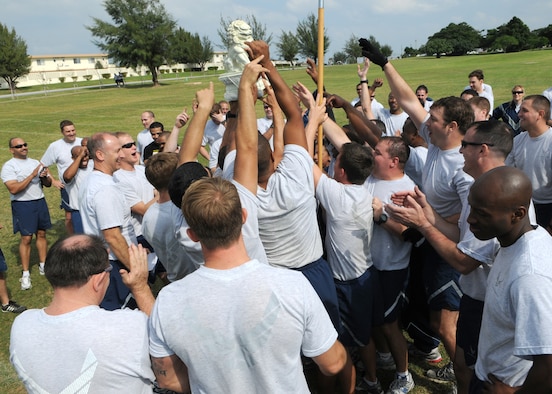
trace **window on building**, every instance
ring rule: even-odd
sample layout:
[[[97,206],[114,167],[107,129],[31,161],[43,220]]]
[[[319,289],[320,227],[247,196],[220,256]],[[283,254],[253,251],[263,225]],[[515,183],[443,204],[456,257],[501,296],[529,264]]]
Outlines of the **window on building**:
[[[36,61],[38,66],[41,66],[45,65],[45,60],[43,59],[37,59],[37,61]]]
[[[89,64],[95,64],[95,59],[93,58],[89,58],[88,61]]]
[[[81,63],[81,59],[79,58],[74,58],[73,60],[74,64],[79,64]]]

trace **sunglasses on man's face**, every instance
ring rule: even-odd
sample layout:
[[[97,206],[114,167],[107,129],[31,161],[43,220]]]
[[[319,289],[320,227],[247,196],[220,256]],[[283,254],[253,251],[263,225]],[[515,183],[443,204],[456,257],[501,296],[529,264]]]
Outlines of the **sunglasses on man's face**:
[[[29,145],[26,143],[22,143],[24,144],[20,144],[13,146],[12,147],[12,148],[19,149],[24,148],[22,147],[26,147]]]
[[[128,149],[131,148],[131,147],[136,145],[136,143],[134,142],[130,142],[128,143],[124,144],[123,143],[122,148]]]

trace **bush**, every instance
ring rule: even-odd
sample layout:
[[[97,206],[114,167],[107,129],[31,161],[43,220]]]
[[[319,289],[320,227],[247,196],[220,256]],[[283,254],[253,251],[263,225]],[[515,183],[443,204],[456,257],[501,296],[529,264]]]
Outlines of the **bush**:
[[[60,83],[64,83],[65,81],[65,77],[59,77],[59,79]]]
[[[95,64],[95,69],[104,69],[104,67],[100,61],[98,59]]]
[[[91,80],[93,76],[91,75],[84,75],[83,77],[86,81],[90,81]]]
[[[210,66],[209,68],[208,66],[208,71],[216,71],[218,70],[218,66]]]
[[[110,73],[105,73],[101,74],[104,79],[110,79],[111,75]]]

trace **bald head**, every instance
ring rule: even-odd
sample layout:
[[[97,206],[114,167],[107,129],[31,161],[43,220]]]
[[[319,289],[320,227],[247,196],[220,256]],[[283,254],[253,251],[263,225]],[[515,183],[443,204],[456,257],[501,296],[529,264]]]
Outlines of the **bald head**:
[[[528,215],[532,193],[532,186],[528,177],[520,170],[512,167],[502,166],[491,170],[480,176],[471,187],[468,199],[471,208],[468,220],[470,229],[477,238],[483,240],[491,239],[496,237],[502,246],[507,246],[511,245],[526,232],[532,229]]]

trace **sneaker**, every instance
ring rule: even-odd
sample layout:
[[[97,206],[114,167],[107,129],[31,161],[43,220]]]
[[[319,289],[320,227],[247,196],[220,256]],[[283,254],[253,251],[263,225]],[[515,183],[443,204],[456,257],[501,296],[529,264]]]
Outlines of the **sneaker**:
[[[21,290],[27,290],[31,288],[32,286],[30,276],[23,276],[20,280],[21,286]]]
[[[393,371],[397,370],[396,369],[396,365],[394,360],[391,356],[387,359],[381,358],[381,353],[377,352],[376,353],[376,368],[379,369]]]
[[[397,375],[393,381],[390,385],[388,390],[386,394],[401,394],[410,392],[414,388],[415,384],[413,380],[412,376],[409,371],[407,377],[401,377]]]
[[[2,312],[6,313],[7,312],[20,313],[26,310],[27,308],[24,306],[22,306],[13,301],[10,300],[8,304],[6,305],[2,305]]]
[[[45,276],[44,265],[40,265],[39,263],[39,274],[43,276],[44,274]]]
[[[384,394],[381,384],[378,379],[376,384],[374,385],[367,382],[364,377],[362,377],[355,387],[355,390],[359,392],[363,392],[373,394]]]
[[[427,363],[434,364],[439,364],[442,360],[442,356],[437,346],[429,352],[426,352],[419,349],[413,344],[409,342],[408,349],[409,355],[416,358],[420,358],[424,359]]]
[[[426,375],[428,378],[440,381],[445,381],[447,382],[452,381],[456,381],[456,379],[453,367],[453,363],[449,361],[449,363],[442,367],[437,369],[433,369],[426,371]]]

